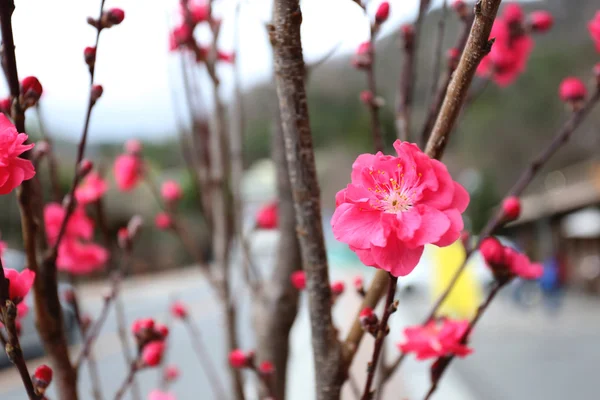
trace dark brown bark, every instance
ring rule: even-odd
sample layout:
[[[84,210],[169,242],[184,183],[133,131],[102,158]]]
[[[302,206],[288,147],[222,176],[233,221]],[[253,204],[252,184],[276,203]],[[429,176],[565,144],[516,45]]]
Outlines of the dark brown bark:
[[[302,15],[299,5],[299,0],[276,0],[273,25],[271,29],[271,40],[274,50],[274,63],[279,106],[285,143],[287,164],[294,202],[298,237],[307,278],[307,291],[309,304],[316,383],[316,398],[320,400],[339,399],[341,386],[343,381],[341,363],[341,348],[336,336],[336,330],[332,322],[331,309],[332,299],[328,271],[327,256],[324,242],[320,204],[320,189],[318,184],[308,112],[304,78],[305,72],[300,34]]]
[[[482,58],[488,53],[493,42],[488,40],[501,0],[479,0],[475,6],[475,18],[462,56],[449,84],[445,98],[427,144],[426,151],[431,157],[440,159],[443,154],[456,120],[461,110],[477,68]]]

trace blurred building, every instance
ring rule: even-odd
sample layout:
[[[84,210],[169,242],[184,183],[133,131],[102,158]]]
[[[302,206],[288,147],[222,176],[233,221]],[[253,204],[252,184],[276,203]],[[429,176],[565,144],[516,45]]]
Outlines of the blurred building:
[[[541,261],[554,257],[558,259],[560,267],[560,278],[567,286],[594,293],[600,294],[600,159],[594,159],[559,170],[552,171],[543,176],[541,184],[522,198],[522,213],[519,219],[507,226],[506,232],[515,238],[532,257]]]

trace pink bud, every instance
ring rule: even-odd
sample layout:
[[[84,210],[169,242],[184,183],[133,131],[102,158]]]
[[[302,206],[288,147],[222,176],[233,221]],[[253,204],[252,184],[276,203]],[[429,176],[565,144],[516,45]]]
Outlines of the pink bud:
[[[235,53],[231,52],[228,52],[220,51],[220,49],[217,53],[217,59],[224,62],[229,63],[231,64],[235,62]]]
[[[124,21],[125,16],[125,12],[122,9],[118,8],[113,8],[109,10],[108,9],[107,16],[108,20],[113,24],[111,25],[117,25]]]
[[[234,349],[236,350],[231,351],[228,356],[230,365],[235,368],[242,368],[248,366],[248,356],[243,351],[239,349]]]
[[[540,32],[545,32],[549,30],[553,25],[554,20],[552,14],[546,11],[533,11],[529,16],[530,25],[533,31]]]
[[[518,24],[522,23],[524,16],[523,11],[520,5],[515,3],[509,3],[504,7],[503,16],[506,22],[510,24]]]
[[[155,321],[151,318],[142,318],[134,321],[131,327],[131,330],[134,335],[136,335],[146,330],[150,330],[154,329]]]
[[[92,161],[88,159],[83,159],[79,165],[78,172],[80,177],[82,178],[86,176],[92,170],[94,165]]]
[[[95,63],[96,55],[96,48],[94,47],[86,47],[84,50],[84,59],[86,63],[90,66],[91,66]]]
[[[304,271],[296,271],[291,274],[290,279],[291,282],[294,287],[298,290],[304,290],[306,287],[306,276]]]
[[[124,146],[125,147],[125,151],[129,154],[137,154],[141,153],[142,149],[142,145],[140,141],[136,139],[131,139],[127,140]]]
[[[367,105],[371,105],[374,99],[373,93],[369,90],[363,90],[360,94],[360,98],[363,103]]]
[[[388,1],[383,1],[379,6],[376,12],[375,16],[375,20],[377,24],[380,24],[384,22],[388,19],[390,10],[390,5]]]
[[[364,286],[363,277],[359,275],[360,276],[356,276],[353,281],[354,287],[358,290],[364,289],[363,288]]]
[[[369,307],[366,307],[362,309],[359,315],[359,319],[362,321],[365,321],[372,318],[374,314],[373,310]]]
[[[278,226],[278,206],[276,202],[273,202],[266,205],[259,209],[256,215],[256,226],[261,229],[276,229]]]
[[[43,88],[41,84],[37,78],[33,76],[28,76],[21,81],[21,93],[23,98],[23,102],[22,107],[27,108],[33,106],[37,103],[41,96],[43,92]]]
[[[157,333],[164,339],[169,335],[169,329],[166,325],[158,323],[156,323],[154,328]]]
[[[161,186],[161,194],[164,200],[171,203],[179,200],[183,197],[183,192],[180,186],[177,182],[170,180],[164,182]]]
[[[356,51],[356,55],[362,55],[369,54],[371,51],[371,44],[369,41],[365,41],[359,45]]]
[[[158,229],[163,230],[167,230],[171,228],[173,224],[171,217],[166,213],[165,212],[161,212],[156,215],[155,220],[155,225]]]
[[[263,361],[259,366],[259,372],[264,375],[269,375],[273,373],[274,371],[274,365],[269,361]]]
[[[183,319],[187,317],[188,313],[187,307],[181,302],[179,301],[175,301],[171,306],[171,313],[174,317]]]
[[[486,237],[482,242],[479,249],[483,257],[487,264],[492,266],[504,264],[504,247],[496,238],[492,237]]]
[[[587,89],[583,82],[579,79],[575,77],[566,77],[561,83],[559,87],[559,95],[562,100],[569,103],[576,102],[583,100],[587,95]]]
[[[102,96],[103,92],[103,88],[101,85],[97,84],[96,84],[92,86],[91,91],[91,98],[93,103],[94,103]]]
[[[344,292],[345,288],[345,286],[344,282],[340,281],[336,281],[331,283],[331,290],[334,295],[340,295]]]
[[[151,367],[156,366],[161,362],[163,354],[165,349],[165,345],[163,341],[156,340],[149,343],[145,345],[142,351],[141,359],[145,366]]]
[[[36,368],[33,375],[32,380],[35,388],[38,393],[43,394],[52,381],[53,375],[53,370],[49,366],[45,365],[41,365]]]
[[[0,112],[4,113],[5,114],[10,115],[11,111],[11,107],[12,103],[10,97],[5,97],[7,98],[0,99]]]
[[[518,218],[520,214],[521,210],[521,206],[520,201],[516,196],[511,196],[507,198],[502,202],[502,209],[505,217],[510,220],[514,220]]]
[[[180,371],[178,367],[174,365],[170,365],[165,368],[164,374],[166,381],[171,382],[177,379],[180,375]]]

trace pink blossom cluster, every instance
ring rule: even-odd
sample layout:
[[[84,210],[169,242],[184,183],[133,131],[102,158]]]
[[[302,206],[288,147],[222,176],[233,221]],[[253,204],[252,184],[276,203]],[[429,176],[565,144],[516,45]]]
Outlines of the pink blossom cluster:
[[[465,320],[459,321],[448,319],[444,319],[440,321],[431,321],[422,326],[417,326],[409,327],[404,330],[404,340],[398,344],[399,349],[405,353],[415,353],[417,360],[422,360],[453,355],[463,357],[471,353],[473,350],[466,345],[466,337],[469,327],[469,321]]]
[[[132,324],[131,329],[136,341],[140,354],[140,360],[143,366],[148,367],[153,367],[159,365],[161,361],[166,347],[165,340],[169,334],[169,330],[167,326],[156,322],[151,318],[142,318],[137,320]]]
[[[489,265],[497,279],[502,281],[517,276],[524,279],[538,279],[543,273],[543,268],[541,264],[537,263],[532,263],[528,257],[509,246],[502,245],[496,238],[488,237],[483,240],[479,249],[485,261]]]

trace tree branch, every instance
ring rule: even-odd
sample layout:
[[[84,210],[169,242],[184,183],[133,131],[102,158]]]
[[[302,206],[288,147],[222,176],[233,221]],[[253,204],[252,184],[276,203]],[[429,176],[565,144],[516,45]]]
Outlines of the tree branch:
[[[316,380],[316,399],[321,400],[338,399],[343,380],[341,364],[341,349],[336,337],[337,333],[332,321],[331,310],[332,299],[329,280],[327,257],[324,241],[320,203],[320,189],[318,184],[307,104],[304,78],[305,74],[300,31],[302,16],[298,0],[275,0],[274,25],[269,29],[274,51],[274,64],[278,97],[286,150],[286,155],[296,214],[297,232],[306,273]]]

